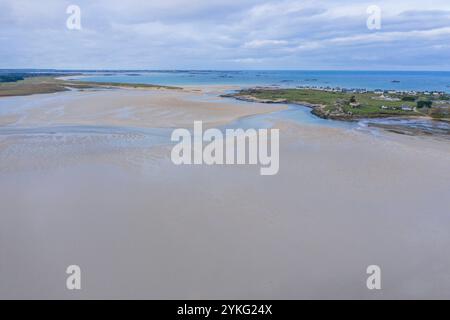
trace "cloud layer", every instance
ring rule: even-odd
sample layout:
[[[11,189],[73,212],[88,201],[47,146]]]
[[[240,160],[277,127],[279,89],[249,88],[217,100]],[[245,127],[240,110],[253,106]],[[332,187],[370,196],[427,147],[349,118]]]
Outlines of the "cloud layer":
[[[399,70],[450,70],[450,4],[449,0],[421,1],[416,0],[356,1],[276,0],[272,1],[244,0],[235,1],[225,0],[119,0],[39,0],[0,0],[0,68],[37,68],[182,69],[326,69]],[[66,7],[76,3],[81,9],[82,30],[70,30],[66,28]],[[381,8],[381,30],[368,30],[366,23],[368,17],[367,8],[374,4]]]

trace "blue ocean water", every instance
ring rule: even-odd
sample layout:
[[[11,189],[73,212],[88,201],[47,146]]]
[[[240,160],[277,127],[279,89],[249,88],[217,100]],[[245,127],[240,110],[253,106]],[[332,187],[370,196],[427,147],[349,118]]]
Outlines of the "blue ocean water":
[[[88,74],[82,78],[90,81],[105,82],[139,83],[163,85],[216,85],[265,86],[296,87],[300,86],[323,87],[338,87],[350,89],[354,88],[372,90],[380,89],[385,90],[396,90],[437,91],[450,92],[450,72],[412,71],[403,72],[397,71],[144,71],[140,72],[111,72]]]

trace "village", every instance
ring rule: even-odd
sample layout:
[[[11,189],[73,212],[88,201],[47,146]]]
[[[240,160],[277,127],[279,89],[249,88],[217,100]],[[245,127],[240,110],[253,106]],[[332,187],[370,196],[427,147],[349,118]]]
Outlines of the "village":
[[[367,118],[401,116],[427,116],[437,120],[450,120],[450,94],[442,91],[418,91],[386,90],[378,89],[371,91],[366,89],[333,87],[309,86],[298,86],[294,88],[264,87],[242,90],[232,96],[238,99],[271,103],[293,103],[302,104],[313,108],[313,113],[320,117],[341,120],[349,120]]]

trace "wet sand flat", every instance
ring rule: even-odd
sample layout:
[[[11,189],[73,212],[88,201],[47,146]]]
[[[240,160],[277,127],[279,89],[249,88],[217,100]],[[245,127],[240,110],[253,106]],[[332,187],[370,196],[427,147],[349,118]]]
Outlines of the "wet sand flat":
[[[447,253],[450,245],[450,208],[447,200],[450,187],[450,151],[448,141],[388,134],[381,137],[349,129],[297,124],[286,120],[273,123],[280,131],[280,173],[270,177],[260,176],[258,166],[174,166],[170,159],[171,145],[151,140],[152,134],[118,131],[112,134],[79,132],[0,135],[0,298],[46,298],[255,299],[341,298],[379,299],[384,298],[450,298],[450,257]],[[35,127],[63,125],[159,128],[178,126],[191,127],[193,120],[205,120],[210,126],[227,123],[242,116],[284,108],[282,105],[237,105],[203,100],[202,91],[148,93],[139,89],[95,92],[70,92],[21,98],[13,103],[18,119],[11,127]],[[78,264],[82,270],[82,290],[74,292],[65,288],[66,266]],[[382,290],[374,292],[366,288],[366,267],[375,264],[382,268]],[[0,100],[0,113],[7,104]],[[11,112],[0,115],[11,117]]]
[[[203,91],[185,90],[111,89],[113,90],[95,90],[79,91],[18,97],[6,97],[0,99],[0,123],[26,127],[44,125],[57,125],[66,124],[104,126],[112,125],[117,126],[140,127],[176,127],[191,126],[195,120],[201,120],[208,125],[221,125],[247,115],[251,115],[285,109],[287,106],[261,104],[249,105],[244,108],[225,100],[214,102],[202,100]],[[16,119],[15,123],[10,119]]]

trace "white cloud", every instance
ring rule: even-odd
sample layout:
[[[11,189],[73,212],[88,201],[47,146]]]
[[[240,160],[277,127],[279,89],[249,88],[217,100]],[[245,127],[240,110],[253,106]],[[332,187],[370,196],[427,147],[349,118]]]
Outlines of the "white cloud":
[[[243,47],[246,48],[254,49],[266,47],[273,47],[285,45],[289,43],[288,41],[282,40],[254,40],[244,43]]]
[[[263,68],[293,68],[330,67],[359,68],[361,60],[369,61],[372,69],[380,66],[434,68],[449,68],[450,47],[443,45],[450,42],[450,2],[446,0],[434,0],[425,5],[419,0],[338,1],[300,0],[243,0],[239,1],[219,0],[96,0],[76,0],[82,11],[83,31],[68,31],[65,27],[66,14],[64,9],[73,1],[59,0],[0,0],[0,67],[109,68],[216,68],[220,69],[256,66]],[[373,4],[378,4],[382,8],[383,29],[374,33],[366,28],[366,7]],[[403,59],[395,59],[394,54],[402,55]]]

